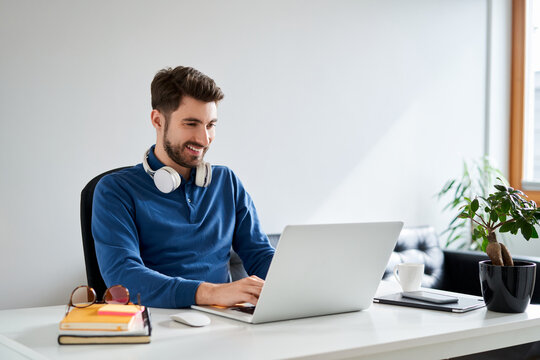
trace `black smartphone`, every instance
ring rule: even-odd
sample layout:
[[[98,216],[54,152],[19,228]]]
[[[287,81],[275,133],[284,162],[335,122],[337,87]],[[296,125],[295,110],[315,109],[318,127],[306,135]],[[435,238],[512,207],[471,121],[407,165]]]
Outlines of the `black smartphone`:
[[[456,297],[445,295],[424,291],[413,291],[411,292],[402,292],[402,297],[433,303],[440,304],[444,304],[455,303],[460,300]]]

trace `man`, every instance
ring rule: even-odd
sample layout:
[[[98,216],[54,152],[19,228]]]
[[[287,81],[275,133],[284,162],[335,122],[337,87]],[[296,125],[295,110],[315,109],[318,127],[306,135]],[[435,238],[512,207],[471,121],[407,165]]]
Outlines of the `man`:
[[[245,302],[256,304],[274,252],[266,236],[261,230],[259,220],[251,198],[233,172],[225,166],[204,166],[203,158],[215,136],[217,117],[217,104],[224,96],[213,80],[192,67],[165,68],[157,73],[151,85],[152,103],[151,121],[156,131],[156,144],[149,149],[142,164],[115,172],[102,178],[95,189],[93,208],[92,229],[100,271],[107,286],[121,284],[128,288],[133,299],[140,293],[142,302],[148,306],[172,308],[214,304],[227,306]],[[241,258],[249,277],[229,284],[228,263],[231,245]],[[163,189],[163,179],[171,185],[171,189]]]

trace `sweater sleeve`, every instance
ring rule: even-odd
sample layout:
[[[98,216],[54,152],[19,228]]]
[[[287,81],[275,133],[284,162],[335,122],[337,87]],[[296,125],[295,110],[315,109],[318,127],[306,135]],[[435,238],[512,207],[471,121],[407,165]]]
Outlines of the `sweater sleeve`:
[[[135,218],[135,211],[132,198],[135,194],[131,194],[121,186],[121,181],[117,181],[113,176],[109,175],[101,179],[96,188],[94,193],[92,217],[92,230],[98,262],[102,276],[107,286],[120,284],[129,289],[132,301],[137,300],[137,294],[141,295],[141,301],[145,306],[168,308],[187,307],[195,303],[195,294],[201,281],[190,280],[179,277],[170,277],[146,267],[140,255],[138,233]]]
[[[239,179],[232,173],[236,196],[236,218],[235,229],[233,239],[233,248],[238,254],[242,260],[245,269],[248,275],[255,275],[263,279],[265,279],[275,251],[271,245],[266,234],[262,231],[259,219],[253,202],[251,197],[245,190]]]

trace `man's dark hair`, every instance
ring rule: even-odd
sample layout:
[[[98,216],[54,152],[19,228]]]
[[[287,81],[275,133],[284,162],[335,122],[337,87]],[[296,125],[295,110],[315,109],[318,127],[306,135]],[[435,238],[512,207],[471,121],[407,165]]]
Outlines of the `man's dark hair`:
[[[178,108],[184,96],[189,96],[201,101],[208,102],[217,102],[223,99],[224,95],[220,88],[215,84],[214,80],[197,70],[190,67],[179,66],[173,69],[171,68],[166,68],[159,71],[155,76],[151,84],[152,108],[158,110],[167,117]]]

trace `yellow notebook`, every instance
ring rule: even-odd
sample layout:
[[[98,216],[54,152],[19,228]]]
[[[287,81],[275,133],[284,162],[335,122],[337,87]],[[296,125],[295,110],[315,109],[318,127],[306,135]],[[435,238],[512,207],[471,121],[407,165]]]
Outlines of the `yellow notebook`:
[[[122,316],[98,315],[98,310],[105,305],[103,304],[94,304],[85,308],[71,308],[70,312],[68,313],[60,323],[60,330],[93,330],[116,331],[124,331],[129,330],[130,326],[134,322],[135,316]]]

